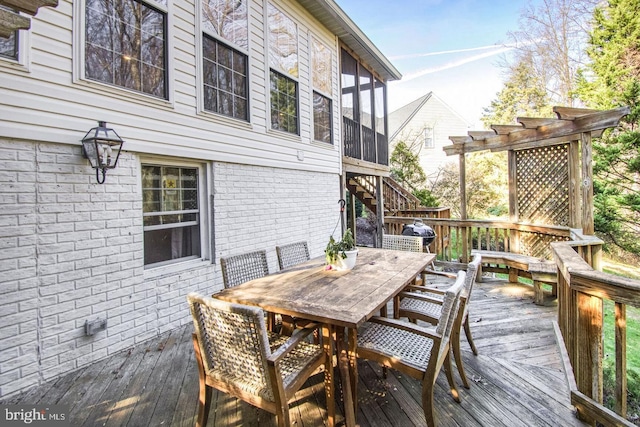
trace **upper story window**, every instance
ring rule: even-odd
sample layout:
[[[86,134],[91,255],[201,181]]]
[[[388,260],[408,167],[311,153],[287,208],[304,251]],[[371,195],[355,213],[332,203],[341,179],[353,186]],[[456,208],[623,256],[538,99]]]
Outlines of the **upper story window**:
[[[204,109],[209,111],[244,120],[248,120],[248,35],[247,0],[202,0],[203,44],[203,79]]]
[[[248,48],[248,17],[247,0],[202,0],[202,18],[203,30],[208,33],[217,38],[223,39],[236,47],[246,51]]]
[[[19,57],[19,31],[15,31],[7,38],[0,37],[0,57],[6,58],[18,61]],[[13,10],[3,6],[0,6],[0,9],[11,11]]]
[[[377,133],[381,135],[386,136],[387,132],[386,127],[386,118],[387,114],[386,109],[386,85],[381,81],[377,78],[375,78],[374,100],[375,122],[375,129]]]
[[[19,52],[18,45],[19,32],[16,31],[10,35],[9,38],[0,38],[0,56],[6,58],[12,59],[17,61]]]
[[[351,121],[359,123],[358,94],[357,75],[358,77],[358,62],[350,55],[346,51],[342,50],[342,55],[341,62],[342,66],[341,75],[341,89],[342,93],[341,97],[342,101],[342,115]]]
[[[434,133],[434,129],[430,127],[426,127],[424,130],[424,148],[434,148],[435,146]]]
[[[332,61],[332,51],[325,45],[311,36],[311,52],[313,99],[313,110],[314,140],[325,142],[331,144],[333,142],[332,127],[332,83],[331,79]]]
[[[167,27],[166,0],[147,1],[141,0],[86,0],[85,73],[86,78],[152,95],[164,99],[168,99],[167,68]]]
[[[142,173],[143,219],[144,239],[144,266],[167,264],[166,263],[198,258],[201,256],[200,222],[199,183],[199,168],[169,165],[142,164]]]
[[[360,122],[365,128],[373,129],[373,105],[372,101],[373,95],[373,75],[367,70],[362,67],[359,71],[360,105]]]
[[[298,37],[298,30],[295,22],[271,4],[267,5],[268,18],[269,46],[270,86],[271,128],[299,135],[298,86]]]

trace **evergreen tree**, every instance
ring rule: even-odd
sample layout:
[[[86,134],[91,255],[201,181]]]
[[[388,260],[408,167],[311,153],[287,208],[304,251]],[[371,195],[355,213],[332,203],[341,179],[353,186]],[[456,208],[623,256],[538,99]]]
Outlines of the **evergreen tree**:
[[[596,231],[609,242],[613,243],[630,252],[640,255],[640,133],[637,128],[640,115],[640,13],[640,0],[611,0],[594,11],[594,23],[587,52],[591,60],[589,68],[581,73],[578,88],[579,96],[592,108],[608,109],[628,105],[632,112],[622,120],[621,126],[594,142],[594,194]]]
[[[414,190],[423,187],[426,181],[426,175],[420,164],[418,155],[413,152],[404,141],[399,141],[395,147],[390,158],[391,174],[394,179],[410,190]]]
[[[391,176],[420,200],[421,206],[430,207],[438,206],[438,201],[426,187],[426,175],[420,164],[418,154],[413,151],[404,141],[399,141],[395,146],[390,159]]]
[[[512,67],[507,72],[507,79],[502,90],[497,94],[497,98],[492,101],[490,107],[484,109],[482,120],[487,129],[493,124],[516,124],[516,117],[551,117],[552,113],[544,83],[540,78],[536,77],[531,60],[531,55],[525,55]]]

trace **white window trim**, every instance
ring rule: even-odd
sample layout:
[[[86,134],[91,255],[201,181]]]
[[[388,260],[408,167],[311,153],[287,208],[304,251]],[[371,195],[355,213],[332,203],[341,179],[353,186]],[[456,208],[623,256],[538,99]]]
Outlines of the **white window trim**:
[[[167,93],[168,98],[164,99],[140,92],[98,81],[85,78],[85,50],[86,0],[74,0],[73,18],[74,24],[73,29],[73,45],[72,58],[73,62],[72,73],[73,83],[81,85],[100,94],[107,94],[119,98],[125,97],[130,100],[145,104],[152,104],[171,108],[175,107],[175,98],[173,81],[175,73],[172,67],[175,62],[174,54],[173,5],[173,0],[167,0],[167,7],[152,0],[140,0],[166,13],[167,27],[165,36],[167,63],[166,75]]]
[[[212,224],[210,217],[213,208],[210,204],[210,198],[211,190],[210,185],[212,170],[211,165],[207,163],[189,161],[182,159],[173,159],[161,157],[144,156],[140,158],[140,164],[138,176],[138,182],[140,185],[140,194],[141,200],[143,190],[141,185],[142,181],[142,165],[153,165],[198,168],[198,198],[199,208],[200,242],[201,248],[199,257],[187,258],[178,260],[156,263],[148,266],[144,265],[144,271],[145,279],[155,277],[189,268],[196,264],[210,264],[212,249],[212,237],[210,225]],[[144,236],[144,225],[142,225],[142,235]],[[142,213],[142,205],[140,208]]]

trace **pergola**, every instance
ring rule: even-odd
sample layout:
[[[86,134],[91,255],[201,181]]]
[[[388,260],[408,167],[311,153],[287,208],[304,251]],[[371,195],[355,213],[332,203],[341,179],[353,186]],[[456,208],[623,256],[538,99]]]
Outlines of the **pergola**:
[[[447,155],[459,155],[460,175],[461,219],[467,219],[465,154],[487,150],[495,152],[507,150],[508,156],[509,212],[511,222],[565,226],[581,230],[586,235],[594,235],[592,139],[600,136],[605,129],[618,126],[620,119],[631,111],[628,106],[605,111],[562,107],[553,107],[556,118],[517,118],[518,125],[492,125],[490,131],[470,131],[467,136],[450,136],[453,144],[443,148]]]
[[[0,38],[8,38],[17,30],[26,29],[30,29],[30,18],[21,14],[36,15],[40,7],[57,7],[59,0],[0,0],[0,4],[10,9],[0,9]]]

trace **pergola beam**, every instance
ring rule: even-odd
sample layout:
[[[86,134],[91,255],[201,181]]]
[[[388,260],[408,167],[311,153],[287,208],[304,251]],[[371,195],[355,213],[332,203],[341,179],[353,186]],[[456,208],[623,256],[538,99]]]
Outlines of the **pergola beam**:
[[[17,30],[30,29],[30,18],[22,16],[17,13],[4,9],[0,9],[0,38],[8,38]]]
[[[18,30],[26,30],[30,28],[30,18],[20,15],[20,12],[32,15],[36,15],[40,7],[57,7],[59,0],[0,0],[0,5],[5,6],[10,9],[0,9],[0,38],[8,38]]]
[[[454,144],[442,148],[447,155],[453,155],[487,150],[498,151],[525,148],[527,143],[532,143],[536,146],[542,146],[553,145],[581,138],[580,134],[592,132],[592,137],[599,136],[602,130],[617,126],[621,118],[630,112],[629,106],[605,111],[563,108],[555,107],[559,115],[569,118],[552,119],[519,118],[518,121],[525,127],[519,130],[512,130],[506,134],[505,128],[498,128],[502,131],[497,135],[495,131],[469,132],[468,136],[449,137]]]
[[[5,6],[16,11],[22,12],[26,13],[30,15],[36,15],[40,7],[57,7],[58,3],[58,0],[0,0],[0,4]]]

